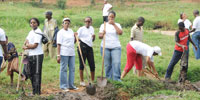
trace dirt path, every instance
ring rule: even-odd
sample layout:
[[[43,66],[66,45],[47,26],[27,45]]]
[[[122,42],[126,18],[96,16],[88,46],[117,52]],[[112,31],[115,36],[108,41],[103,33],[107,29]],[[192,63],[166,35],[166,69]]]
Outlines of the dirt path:
[[[157,30],[150,30],[150,32],[156,33],[160,33],[164,35],[173,36],[174,36],[176,31],[174,30],[167,31]]]

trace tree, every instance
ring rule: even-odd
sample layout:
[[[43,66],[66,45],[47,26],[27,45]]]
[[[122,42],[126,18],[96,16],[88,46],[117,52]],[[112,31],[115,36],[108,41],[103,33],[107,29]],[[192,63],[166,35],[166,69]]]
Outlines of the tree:
[[[90,0],[90,2],[92,6],[95,5],[95,0]]]

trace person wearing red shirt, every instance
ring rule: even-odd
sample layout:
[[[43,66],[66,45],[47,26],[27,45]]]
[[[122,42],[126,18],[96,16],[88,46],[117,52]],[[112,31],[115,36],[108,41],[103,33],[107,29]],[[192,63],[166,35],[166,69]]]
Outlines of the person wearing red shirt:
[[[181,68],[179,78],[179,82],[185,82],[187,74],[188,66],[188,52],[186,52],[188,49],[187,42],[188,40],[192,43],[195,48],[196,49],[197,49],[195,45],[191,39],[189,34],[189,30],[185,28],[185,26],[183,22],[181,22],[177,25],[179,26],[179,30],[176,32],[175,37],[175,41],[176,41],[174,53],[172,58],[168,66],[167,71],[165,76],[165,80],[167,81],[170,80],[174,67],[178,62],[181,58]]]

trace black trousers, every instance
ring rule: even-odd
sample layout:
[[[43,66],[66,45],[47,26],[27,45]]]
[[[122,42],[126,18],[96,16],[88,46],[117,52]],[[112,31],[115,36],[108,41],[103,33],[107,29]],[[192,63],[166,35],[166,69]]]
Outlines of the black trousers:
[[[85,64],[87,62],[85,62],[87,58],[90,67],[90,71],[93,72],[95,71],[95,64],[94,59],[93,48],[88,46],[87,44],[86,44],[81,41],[80,42],[80,46],[82,53]],[[80,65],[79,68],[80,70],[84,70],[84,65],[83,65],[79,50],[77,50],[78,52]]]
[[[41,94],[41,83],[42,69],[43,58],[43,54],[41,55],[28,56],[30,69],[30,78],[32,85],[33,90],[33,94]]]

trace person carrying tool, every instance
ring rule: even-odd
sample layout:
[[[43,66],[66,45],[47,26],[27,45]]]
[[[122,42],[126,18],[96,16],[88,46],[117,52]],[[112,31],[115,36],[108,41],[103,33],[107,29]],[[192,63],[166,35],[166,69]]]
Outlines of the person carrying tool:
[[[95,36],[94,29],[91,25],[92,23],[92,19],[91,17],[87,17],[84,19],[85,25],[85,26],[80,27],[77,32],[80,43],[80,46],[82,53],[84,61],[85,62],[87,58],[90,67],[91,77],[92,81],[94,81],[95,75],[95,68],[94,55],[92,45],[94,44],[92,43],[95,39]],[[80,85],[82,86],[86,86],[83,78],[83,73],[84,67],[80,54],[79,49],[77,49],[79,57],[79,62],[80,66],[79,67],[80,71],[79,69],[80,75],[80,82],[81,80]]]
[[[44,27],[43,29],[44,33],[48,38],[49,42],[43,45],[43,49],[45,57],[47,57],[49,54],[50,58],[55,59],[56,59],[56,47],[54,46],[53,45],[55,41],[53,41],[54,35],[56,30],[58,29],[57,22],[56,20],[52,18],[52,12],[50,11],[47,11],[46,14],[45,12],[46,18],[44,22]]]
[[[116,13],[114,11],[110,11],[108,15],[108,22],[106,22],[106,30],[104,30],[104,25],[103,23],[100,27],[99,36],[100,39],[104,39],[103,38],[105,34],[105,53],[104,60],[105,58],[104,64],[106,76],[107,78],[116,80],[117,81],[122,81],[120,80],[121,70],[121,45],[118,36],[123,34],[123,32],[120,24],[115,22]],[[104,48],[103,44],[103,40],[101,43],[101,55],[102,53]]]
[[[40,23],[38,19],[36,18],[31,18],[29,21],[29,23],[32,29],[29,33],[27,37],[26,38],[25,45],[23,47],[24,50],[28,50],[29,54],[28,57],[28,61],[30,68],[30,78],[33,90],[33,95],[40,95],[41,93],[41,84],[42,74],[42,70],[43,56],[42,43],[41,38],[42,40],[42,35],[39,34],[43,34],[41,30],[39,28]]]
[[[145,21],[146,20],[142,17],[139,17],[137,21],[133,27],[131,29],[131,41],[136,40],[142,42],[143,42],[143,33],[144,35],[143,29],[143,25]],[[142,56],[142,61],[143,69],[146,65],[146,57]],[[136,75],[137,71],[134,66],[133,71]]]
[[[8,60],[7,58],[8,62],[7,75],[9,75],[11,80],[11,85],[13,85],[14,72],[18,73],[19,75],[19,69],[18,71],[19,62],[18,64],[19,60],[18,57],[19,57],[16,49],[14,44],[12,42],[8,42],[8,38],[6,35],[6,42],[8,49],[7,47],[8,51]],[[21,76],[21,77],[25,77],[22,73]]]
[[[132,68],[135,64],[135,66],[138,71],[138,76],[141,76],[142,74],[142,56],[147,56],[146,61],[150,69],[153,69],[153,71],[155,74],[155,76],[158,76],[158,74],[155,68],[154,63],[153,56],[159,55],[160,56],[162,55],[161,50],[161,48],[157,46],[152,47],[144,43],[134,40],[128,43],[126,49],[127,47],[127,62],[123,72],[121,76],[121,79],[123,79]]]
[[[196,50],[197,50],[197,48],[191,39],[189,34],[189,30],[185,29],[185,26],[183,22],[181,22],[177,25],[179,26],[179,30],[175,33],[175,41],[176,41],[174,53],[172,58],[168,66],[167,71],[165,75],[165,80],[168,82],[170,82],[171,77],[174,67],[178,62],[181,58],[181,68],[179,78],[179,82],[182,83],[180,82],[185,82],[188,68],[188,54],[187,50],[188,50],[187,42],[188,40],[192,43]]]
[[[63,28],[58,32],[57,39],[57,62],[60,63],[60,87],[64,92],[68,92],[70,88],[70,90],[76,90],[79,89],[75,86],[74,86],[75,62],[75,51],[74,47],[75,41],[75,35],[72,29],[69,28],[71,22],[69,18],[64,18],[63,21]],[[67,77],[67,67],[69,67],[69,77]]]

